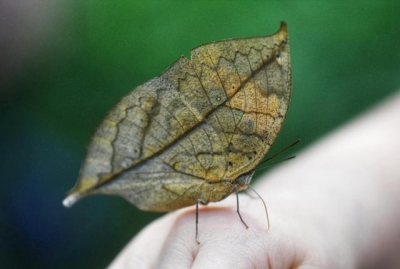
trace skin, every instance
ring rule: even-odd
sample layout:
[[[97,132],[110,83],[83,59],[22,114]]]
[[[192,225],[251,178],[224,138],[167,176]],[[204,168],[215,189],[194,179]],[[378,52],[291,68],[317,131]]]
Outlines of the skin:
[[[285,164],[274,170],[253,186],[264,199],[268,207],[271,226],[267,231],[267,222],[263,206],[260,200],[243,194],[239,196],[241,213],[249,228],[245,228],[236,214],[236,197],[232,195],[223,201],[201,207],[199,215],[199,245],[195,240],[195,208],[191,207],[172,212],[148,225],[128,244],[110,265],[111,269],[124,268],[297,268],[400,268],[400,258],[397,253],[400,248],[400,141],[400,94],[396,94],[384,103],[321,140],[307,150],[298,154],[298,158]]]

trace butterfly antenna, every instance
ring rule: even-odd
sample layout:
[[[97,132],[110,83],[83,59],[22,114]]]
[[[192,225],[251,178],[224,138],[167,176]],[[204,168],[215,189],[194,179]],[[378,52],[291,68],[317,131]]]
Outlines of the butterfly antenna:
[[[295,158],[297,156],[291,156],[289,157],[288,157],[284,159],[278,161],[267,165],[265,166],[256,168],[255,171],[259,171],[270,167],[278,164],[282,162],[284,162]]]
[[[299,139],[295,141],[281,150],[270,157],[266,159],[259,164],[261,164],[265,163],[272,159],[288,150],[297,144],[302,140],[300,139]]]
[[[269,218],[268,213],[267,207],[265,202],[261,196],[249,185],[248,186],[261,200],[264,206],[267,219],[267,230],[269,230],[270,226]]]

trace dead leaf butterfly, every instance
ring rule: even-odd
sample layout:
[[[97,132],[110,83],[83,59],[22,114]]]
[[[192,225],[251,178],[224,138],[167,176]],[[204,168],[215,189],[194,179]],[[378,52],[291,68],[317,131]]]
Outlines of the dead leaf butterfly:
[[[160,212],[170,211],[200,203],[216,202],[226,198],[230,194],[247,188],[253,176],[255,167],[261,162],[276,138],[283,124],[289,105],[291,90],[291,73],[287,25],[283,21],[280,30],[271,36],[224,40],[206,44],[191,50],[191,59],[181,57],[159,76],[139,86],[123,98],[106,116],[91,139],[76,185],[69,193],[63,204],[69,207],[81,198],[93,194],[110,194],[122,196],[142,210]]]

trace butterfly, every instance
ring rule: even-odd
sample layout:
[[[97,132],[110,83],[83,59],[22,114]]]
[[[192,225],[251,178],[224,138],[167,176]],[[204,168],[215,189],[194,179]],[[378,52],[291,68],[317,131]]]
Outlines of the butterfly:
[[[231,194],[247,188],[253,176],[256,167],[263,159],[274,142],[283,124],[289,105],[291,93],[291,74],[289,40],[286,23],[282,22],[279,31],[270,36],[232,39],[205,44],[191,50],[191,58],[181,57],[159,76],[137,87],[123,98],[105,117],[92,137],[75,186],[69,193],[63,204],[69,207],[83,197],[95,194],[109,194],[122,196],[141,210],[159,212],[170,211],[200,203],[205,204],[222,200]]]

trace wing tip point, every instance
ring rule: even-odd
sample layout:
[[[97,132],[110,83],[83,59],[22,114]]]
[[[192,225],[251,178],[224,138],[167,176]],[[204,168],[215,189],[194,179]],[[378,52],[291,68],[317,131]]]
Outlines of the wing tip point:
[[[83,196],[78,193],[73,193],[69,195],[63,200],[62,204],[63,202],[64,207],[69,208],[73,206],[76,202],[82,198],[82,197]]]

